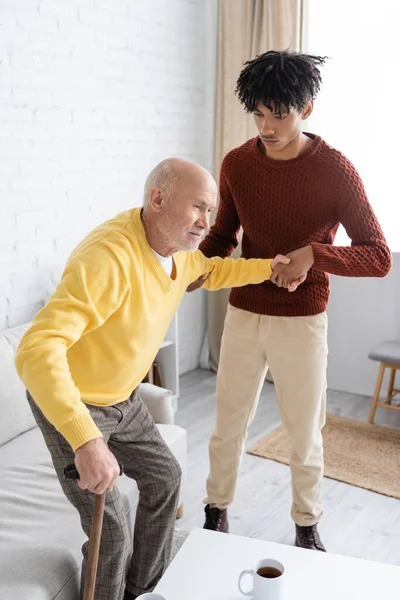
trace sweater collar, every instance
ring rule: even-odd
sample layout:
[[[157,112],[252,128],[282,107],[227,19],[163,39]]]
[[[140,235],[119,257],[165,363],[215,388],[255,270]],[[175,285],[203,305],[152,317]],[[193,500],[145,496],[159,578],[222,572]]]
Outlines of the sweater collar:
[[[137,234],[139,242],[141,246],[148,246],[150,249],[146,236],[142,220],[141,218],[142,208],[136,208],[132,210],[132,221],[135,231]]]
[[[132,222],[135,233],[136,233],[139,244],[149,264],[161,282],[167,290],[170,290],[176,278],[176,270],[177,270],[175,258],[176,254],[172,256],[174,265],[173,269],[175,276],[174,280],[167,274],[150,245],[149,245],[141,217],[142,208],[136,208],[132,210]]]
[[[258,145],[259,137],[256,137],[251,140],[252,149],[256,156],[263,164],[273,168],[281,169],[304,164],[312,157],[318,153],[322,145],[322,138],[314,134],[303,132],[306,136],[314,140],[313,144],[302,153],[296,157],[288,160],[279,160],[273,159],[263,154],[260,150]]]

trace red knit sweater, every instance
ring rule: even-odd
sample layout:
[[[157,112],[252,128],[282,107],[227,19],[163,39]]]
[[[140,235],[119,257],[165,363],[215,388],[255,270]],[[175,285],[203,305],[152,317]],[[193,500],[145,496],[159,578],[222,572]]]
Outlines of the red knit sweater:
[[[238,244],[237,236],[241,225],[243,229],[242,256],[246,258],[273,258],[277,253],[285,254],[311,244],[315,260],[313,267],[308,273],[306,280],[293,294],[269,282],[232,289],[229,300],[233,306],[260,314],[280,316],[303,316],[317,314],[326,310],[329,293],[329,273],[342,276],[361,277],[384,277],[391,269],[391,255],[380,226],[368,201],[363,184],[356,170],[348,159],[317,136],[307,134],[315,141],[303,154],[294,159],[278,161],[264,156],[259,150],[256,137],[228,153],[223,161],[220,176],[220,200],[216,221],[200,248],[206,256],[229,256]],[[353,244],[348,247],[332,246],[340,222],[344,226]]]

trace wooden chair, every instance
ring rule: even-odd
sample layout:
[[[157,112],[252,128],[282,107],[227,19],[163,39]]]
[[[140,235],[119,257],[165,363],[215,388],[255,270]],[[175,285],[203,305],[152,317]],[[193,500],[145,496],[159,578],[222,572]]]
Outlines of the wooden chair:
[[[369,424],[374,422],[377,407],[400,411],[400,405],[392,404],[393,397],[400,393],[400,389],[395,387],[396,370],[400,370],[400,341],[387,341],[376,346],[369,354],[370,359],[380,362],[380,366],[377,378],[374,396],[372,402],[369,417]],[[385,402],[379,402],[383,379],[386,368],[391,370],[387,397]]]

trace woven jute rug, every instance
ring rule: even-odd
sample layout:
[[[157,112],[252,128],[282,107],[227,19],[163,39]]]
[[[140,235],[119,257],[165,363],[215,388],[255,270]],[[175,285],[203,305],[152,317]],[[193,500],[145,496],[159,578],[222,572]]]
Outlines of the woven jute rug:
[[[395,498],[400,499],[400,429],[386,427],[328,414],[326,425],[323,430],[325,465],[324,475],[329,478],[337,480]],[[286,464],[289,464],[291,449],[290,442],[285,430],[282,425],[263,438],[252,448],[247,452],[251,454]]]

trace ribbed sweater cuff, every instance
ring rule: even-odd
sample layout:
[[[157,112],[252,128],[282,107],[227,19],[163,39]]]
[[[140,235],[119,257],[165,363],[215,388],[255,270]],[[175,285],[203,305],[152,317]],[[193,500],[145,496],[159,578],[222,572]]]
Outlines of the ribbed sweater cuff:
[[[332,246],[324,244],[318,243],[311,243],[312,248],[314,257],[314,263],[312,268],[316,270],[328,273],[330,272],[330,267],[332,263],[330,252]]]
[[[75,418],[67,423],[58,430],[65,438],[71,446],[74,451],[87,442],[96,438],[102,437],[102,434],[94,422],[90,415],[82,415]]]

